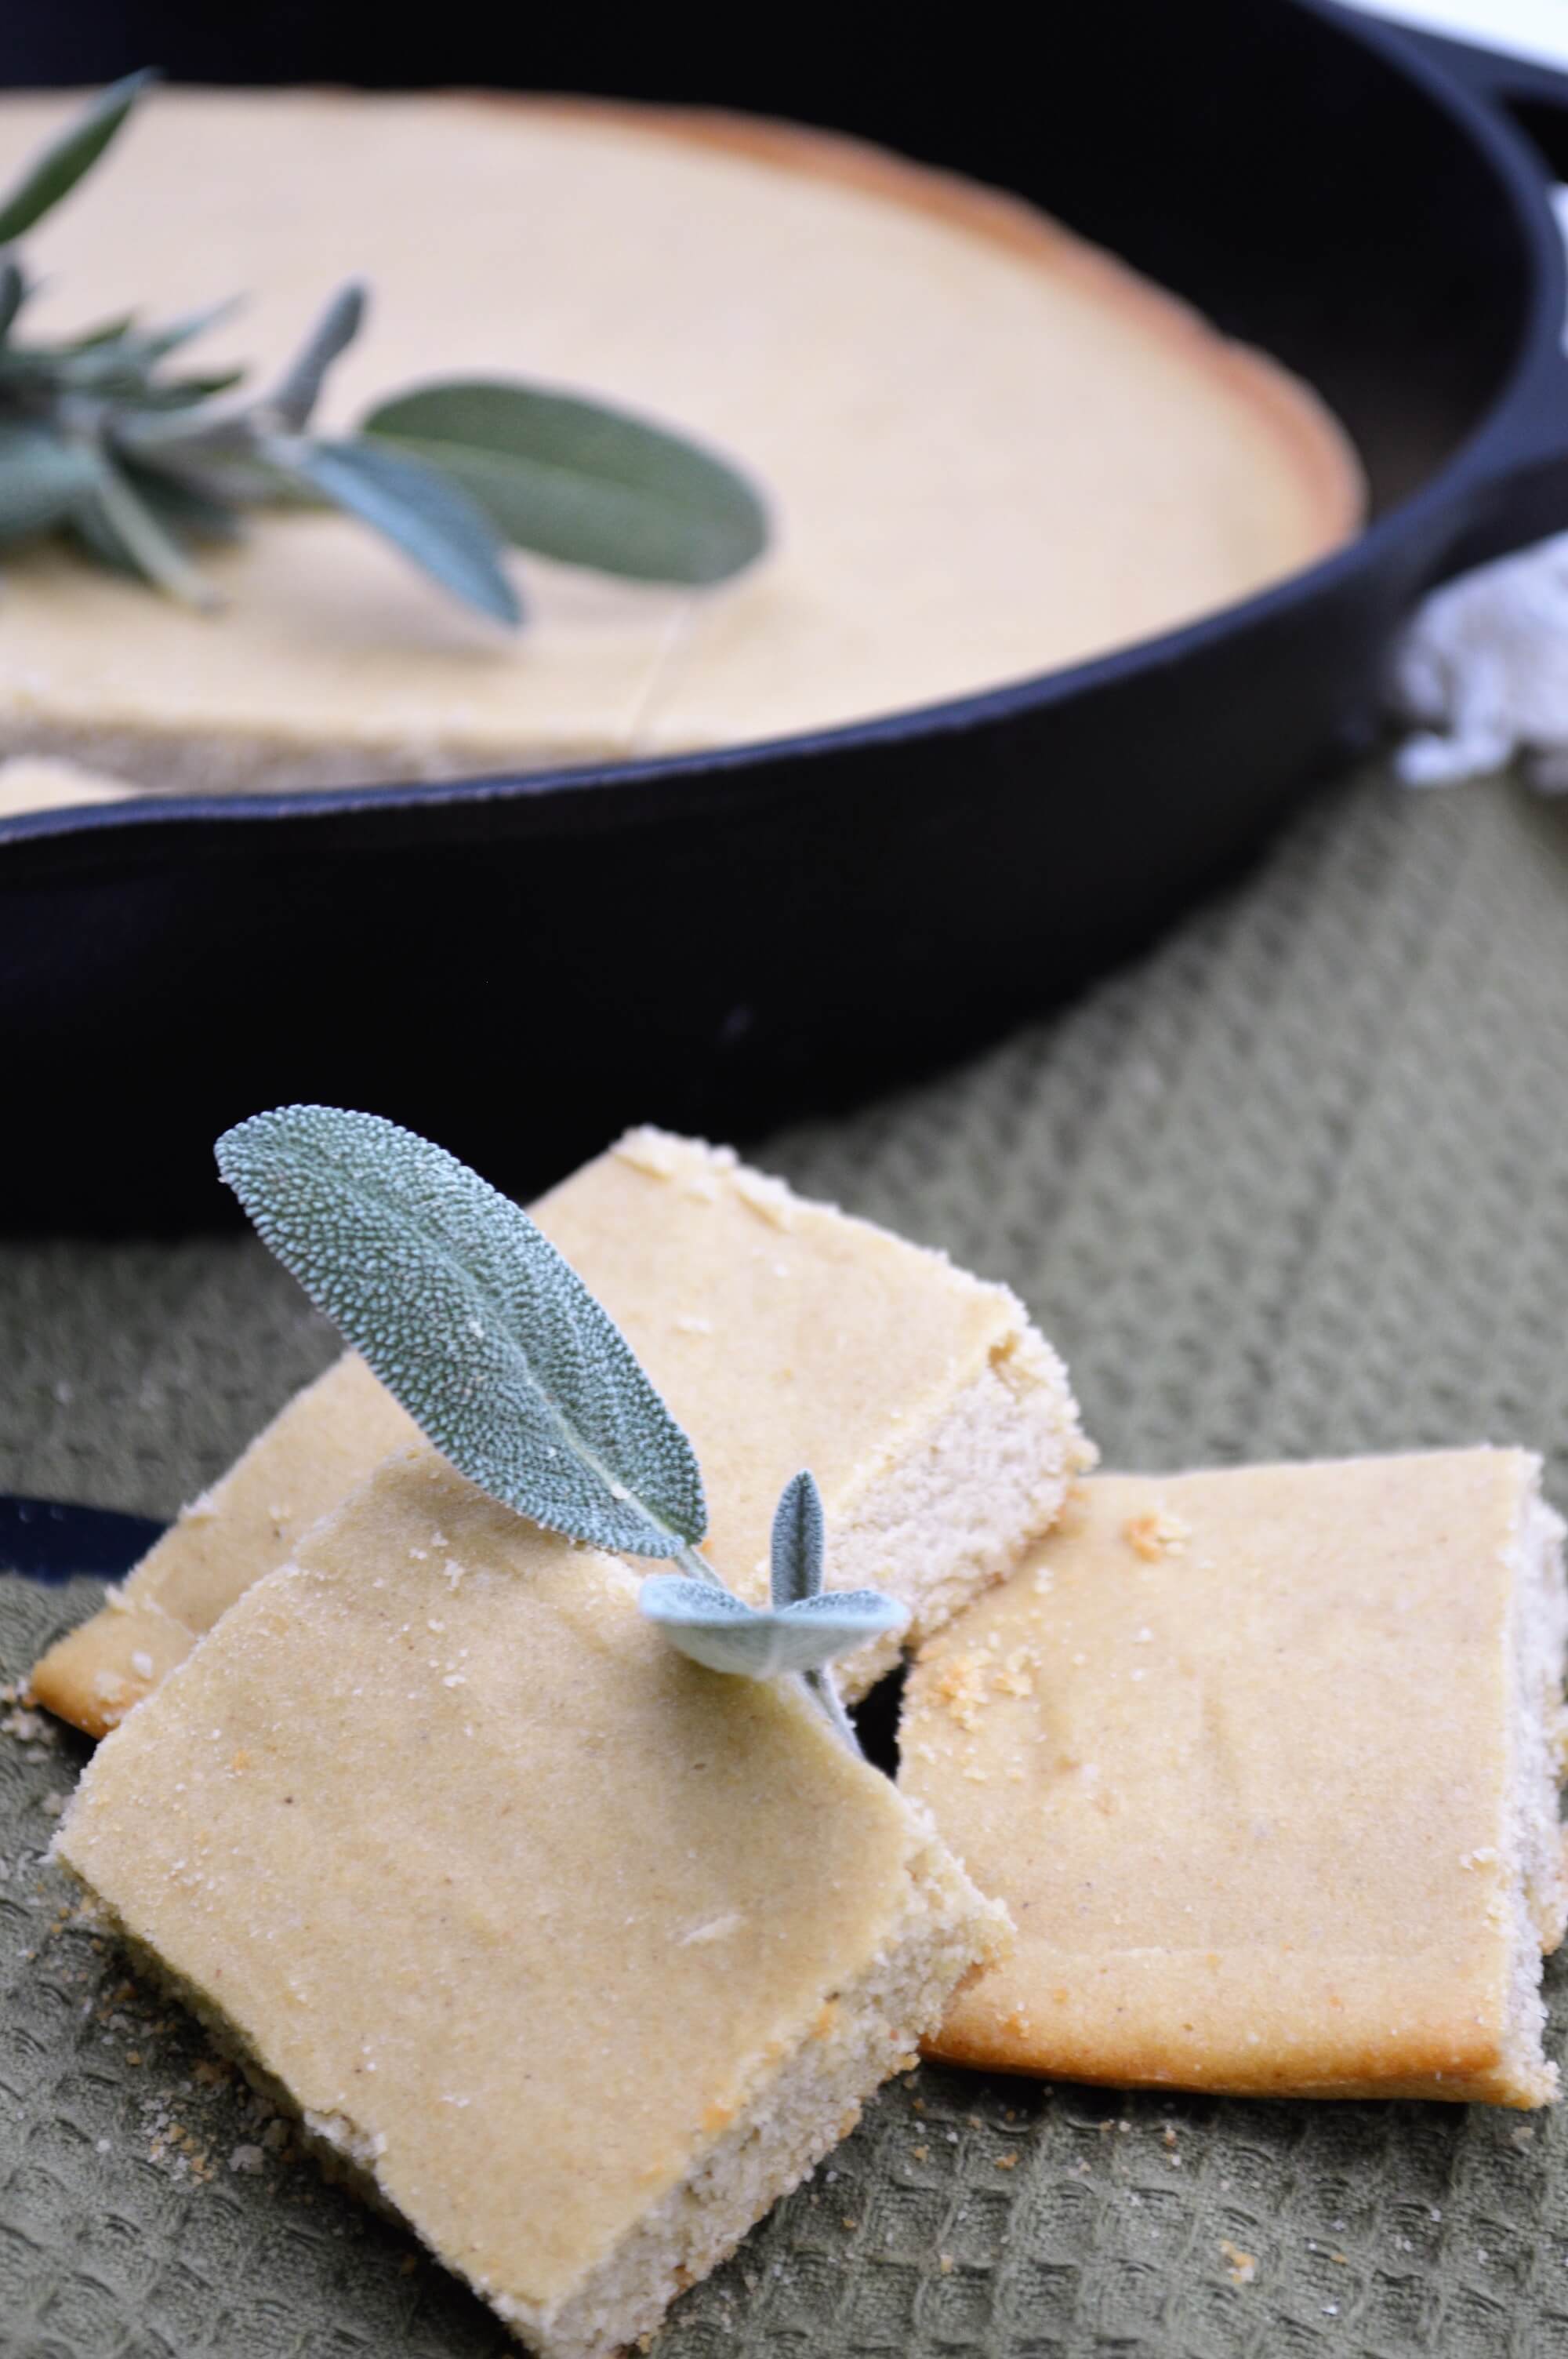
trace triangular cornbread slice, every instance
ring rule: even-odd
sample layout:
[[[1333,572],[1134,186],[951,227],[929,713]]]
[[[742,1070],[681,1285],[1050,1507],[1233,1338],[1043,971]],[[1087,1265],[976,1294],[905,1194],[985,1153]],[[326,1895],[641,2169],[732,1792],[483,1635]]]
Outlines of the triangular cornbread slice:
[[[1105,1475],[1080,1486],[1064,1523],[1006,1585],[982,1599],[925,1648],[911,1678],[901,1734],[901,1785],[924,1802],[982,1887],[1008,1900],[1020,1931],[1013,1960],[952,2010],[932,2050],[961,2063],[1087,2080],[1297,2096],[1402,2095],[1536,2106],[1556,2096],[1557,2069],[1541,2052],[1541,1953],[1562,1940],[1568,1900],[1556,1792],[1563,1762],[1565,1603],[1561,1521],[1541,1500],[1538,1460],[1519,1450],[1481,1449],[1152,1477]]]
[[[602,2359],[644,2332],[851,2127],[865,2099],[935,2027],[957,1985],[999,1950],[1006,1918],[977,1894],[914,1806],[843,1746],[800,1688],[723,1678],[690,1664],[641,1617],[626,1566],[539,1532],[420,1449],[399,1455],[236,1604],[206,1641],[95,1755],[59,1839],[59,1853],[124,1934],[269,2089],[547,2359]]]
[[[827,1206],[809,1202],[724,1150],[643,1128],[566,1181],[535,1208],[540,1224],[615,1318],[697,1448],[712,1518],[707,1549],[730,1586],[756,1600],[764,1593],[771,1519],[783,1485],[804,1466],[816,1474],[827,1514],[829,1586],[881,1585],[910,1604],[918,1636],[1007,1570],[1058,1512],[1071,1477],[1093,1461],[1062,1365],[1009,1288],[979,1281],[939,1256]],[[415,1429],[360,1361],[348,1356],[290,1402],[230,1472],[156,1546],[104,1611],[54,1647],[31,1675],[36,1697],[93,1735],[115,1724],[239,1595]],[[857,1696],[897,1658],[897,1638],[871,1643],[842,1665],[847,1693]]]

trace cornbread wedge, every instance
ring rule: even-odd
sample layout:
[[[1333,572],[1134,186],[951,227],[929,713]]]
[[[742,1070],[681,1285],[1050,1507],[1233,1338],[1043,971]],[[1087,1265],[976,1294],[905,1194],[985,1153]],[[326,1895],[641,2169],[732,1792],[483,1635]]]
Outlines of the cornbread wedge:
[[[1556,1791],[1563,1761],[1565,1607],[1561,1522],[1539,1496],[1539,1462],[1521,1451],[1485,1449],[1152,1478],[1105,1475],[1081,1486],[1063,1524],[1013,1577],[926,1647],[910,1681],[901,1737],[903,1790],[925,1804],[981,1887],[1007,1900],[1020,1930],[1013,1961],[955,2005],[931,2051],[964,2064],[1103,2082],[1301,2096],[1401,2095],[1533,2106],[1553,2100],[1559,2074],[1541,2051],[1541,1956],[1562,1940],[1568,1900]]]
[[[912,1607],[915,1636],[930,1631],[1009,1566],[1057,1514],[1071,1477],[1092,1462],[1063,1367],[1008,1288],[978,1281],[935,1255],[828,1207],[808,1203],[723,1150],[643,1128],[568,1180],[534,1209],[540,1224],[616,1320],[694,1445],[705,1472],[710,1513],[708,1551],[730,1585],[755,1603],[764,1595],[771,1517],[782,1486],[803,1466],[816,1474],[827,1516],[829,1587],[881,1586]],[[221,1481],[155,1546],[108,1608],[52,1648],[31,1674],[36,1698],[92,1735],[115,1725],[252,1582],[284,1560],[301,1534],[416,1430],[361,1361],[347,1356],[288,1405]],[[897,1657],[889,1636],[842,1663],[844,1691],[860,1695]]]
[[[841,1745],[801,1691],[707,1673],[673,1651],[640,1614],[625,1565],[539,1532],[421,1448],[399,1453],[234,1606],[200,1650],[98,1750],[60,1832],[58,1852],[114,1923],[265,2086],[547,2359],[602,2359],[644,2332],[851,2127],[864,2101],[935,2027],[957,1986],[1000,1949],[1006,1913],[980,1898],[914,1804]]]
[[[323,425],[339,433],[388,393],[439,376],[517,378],[586,391],[715,444],[756,477],[776,516],[774,544],[749,574],[711,592],[615,580],[535,559],[520,560],[530,619],[514,640],[462,614],[362,532],[333,515],[256,516],[243,545],[202,553],[228,608],[217,625],[50,546],[8,554],[0,751],[68,754],[157,789],[288,788],[503,771],[719,745],[840,724],[1003,683],[1170,628],[1277,581],[1349,538],[1364,507],[1360,470],[1344,433],[1307,386],[1017,199],[826,132],[719,113],[494,95],[162,90],[146,104],[92,186],[27,240],[42,289],[27,320],[53,338],[136,304],[157,320],[243,289],[246,312],[200,346],[211,363],[277,369],[336,285],[354,277],[373,289],[369,326],[332,375]],[[12,92],[0,98],[0,175],[10,178],[81,101]]]

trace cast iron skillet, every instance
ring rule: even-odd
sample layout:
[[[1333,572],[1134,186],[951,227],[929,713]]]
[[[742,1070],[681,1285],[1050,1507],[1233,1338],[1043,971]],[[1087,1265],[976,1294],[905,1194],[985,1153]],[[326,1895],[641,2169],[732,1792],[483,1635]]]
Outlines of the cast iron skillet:
[[[970,1048],[1129,950],[1254,847],[1299,792],[1373,739],[1389,641],[1421,591],[1445,572],[1568,523],[1568,369],[1562,349],[1565,274],[1539,155],[1508,119],[1511,105],[1549,138],[1568,88],[1548,73],[1372,27],[1312,0],[1157,1],[1076,12],[1070,74],[999,74],[1008,44],[975,20],[937,55],[838,57],[834,117],[849,128],[1027,194],[1315,383],[1359,445],[1374,490],[1374,522],[1353,547],[1271,592],[1130,652],[917,712],[708,756],[421,788],[144,803],[0,824],[0,1038],[5,1103],[0,1223],[161,1226],[222,1215],[209,1145],[223,1124],[270,1102],[317,1097],[386,1111],[444,1140],[506,1187],[531,1190],[634,1117],[729,1136],[884,1085]],[[748,24],[685,38],[666,11],[643,52],[553,30],[532,80],[813,115],[809,59],[758,52]]]

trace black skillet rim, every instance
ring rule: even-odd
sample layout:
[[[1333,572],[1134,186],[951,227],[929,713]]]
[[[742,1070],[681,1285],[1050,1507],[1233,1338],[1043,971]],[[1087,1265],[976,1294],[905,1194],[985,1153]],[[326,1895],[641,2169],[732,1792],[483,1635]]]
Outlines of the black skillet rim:
[[[533,835],[618,828],[722,802],[732,812],[798,791],[797,760],[973,731],[1156,673],[1237,632],[1310,606],[1346,580],[1408,548],[1430,550],[1433,578],[1489,489],[1544,453],[1526,449],[1544,379],[1554,374],[1568,395],[1560,323],[1568,309],[1568,255],[1546,198],[1547,170],[1523,134],[1404,29],[1350,13],[1329,0],[1290,0],[1292,5],[1372,51],[1447,116],[1487,167],[1509,205],[1529,277],[1524,327],[1510,365],[1486,412],[1430,478],[1340,549],[1274,586],[1185,625],[1095,659],[966,695],[825,729],[636,762],[577,766],[520,774],[492,773],[440,781],[216,795],[162,794],[123,804],[75,806],[0,819],[0,849],[36,845],[49,866],[91,864],[110,851],[155,858],[189,836],[215,850],[225,837],[237,846],[250,822],[308,821],[324,842],[373,829],[377,842],[412,832],[430,840],[420,816],[436,811],[460,821],[467,810],[500,804]],[[1498,55],[1499,80],[1515,61]],[[1519,60],[1522,77],[1541,75]],[[1568,447],[1568,426],[1553,447]]]

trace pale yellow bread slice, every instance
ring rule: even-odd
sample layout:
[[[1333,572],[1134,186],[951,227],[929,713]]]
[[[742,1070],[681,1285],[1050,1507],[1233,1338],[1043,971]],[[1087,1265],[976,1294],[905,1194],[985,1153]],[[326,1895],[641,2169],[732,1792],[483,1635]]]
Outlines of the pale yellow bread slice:
[[[1063,1366],[1014,1296],[870,1223],[808,1201],[723,1150],[643,1128],[572,1177],[535,1207],[541,1225],[618,1321],[697,1449],[710,1512],[708,1551],[730,1585],[755,1599],[764,1594],[771,1520],[783,1485],[804,1466],[816,1473],[827,1507],[829,1586],[881,1585],[909,1603],[918,1636],[1007,1570],[1057,1513],[1071,1478],[1092,1461]],[[280,1562],[306,1529],[415,1430],[362,1363],[350,1355],[292,1400],[221,1482],[183,1514],[99,1614],[50,1649],[31,1675],[36,1697],[90,1734],[102,1734],[148,1692],[251,1582]],[[899,1640],[889,1636],[843,1663],[845,1690],[856,1696],[897,1658]]]
[[[520,375],[597,393],[727,450],[763,484],[777,514],[774,549],[746,578],[703,593],[611,581],[544,561],[519,561],[532,619],[515,640],[466,616],[362,530],[330,515],[259,518],[246,546],[205,560],[232,607],[221,620],[188,613],[53,549],[8,559],[0,750],[72,755],[152,787],[199,789],[423,777],[700,748],[838,724],[992,686],[1123,645],[1223,606],[1325,555],[1357,527],[1362,487],[1349,445],[1318,400],[1269,359],[1225,341],[1187,308],[1018,201],[843,137],[748,118],[552,99],[174,90],[152,97],[94,180],[27,241],[43,286],[28,326],[61,332],[137,302],[154,316],[239,290],[250,307],[202,349],[276,368],[335,284],[362,276],[375,289],[370,328],[334,375],[323,422],[351,425],[373,397],[439,375]],[[76,95],[0,97],[0,175],[7,173],[80,102]]]
[[[914,1804],[844,1748],[800,1688],[725,1679],[686,1661],[640,1615],[627,1567],[537,1531],[419,1449],[398,1456],[233,1608],[218,1630],[95,1755],[59,1836],[59,1852],[125,1936],[315,2136],[549,2359],[603,2359],[642,2333],[853,2125],[865,2098],[914,2056],[958,1985],[1000,1949],[1006,1916],[978,1895]]]
[[[0,819],[19,816],[35,811],[123,800],[133,791],[124,782],[84,769],[70,761],[30,756],[20,756],[0,762]]]
[[[1476,1450],[1155,1477],[1105,1475],[1080,1487],[1061,1527],[1014,1576],[926,1647],[911,1678],[901,1736],[903,1788],[924,1801],[981,1887],[1007,1900],[1020,1930],[1013,1960],[955,2006],[931,2049],[964,2064],[1092,2081],[1296,2096],[1402,2095],[1534,2106],[1555,2098],[1558,2069],[1543,2056],[1541,1954],[1561,1940],[1568,1901],[1559,1818],[1565,1609],[1561,1522],[1540,1500],[1538,1461],[1519,1450]]]

